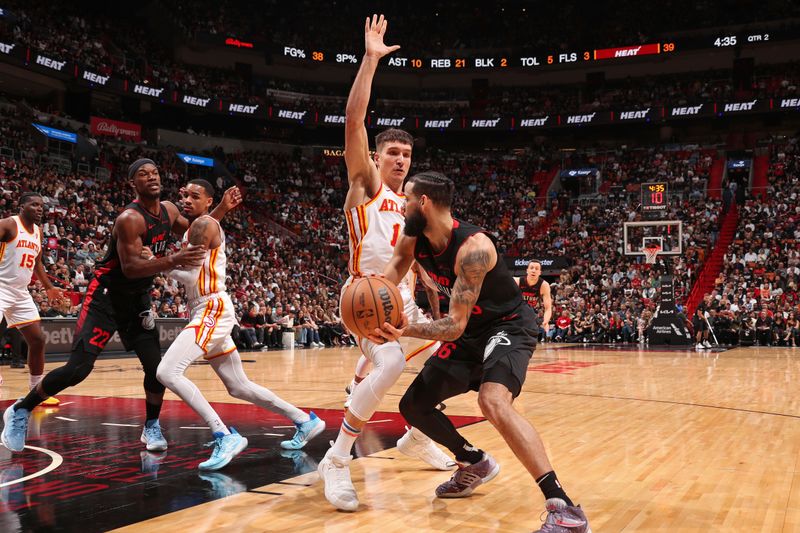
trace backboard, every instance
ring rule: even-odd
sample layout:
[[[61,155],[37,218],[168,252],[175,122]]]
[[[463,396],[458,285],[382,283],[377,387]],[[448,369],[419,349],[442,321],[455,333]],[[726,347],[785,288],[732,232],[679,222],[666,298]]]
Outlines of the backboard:
[[[678,220],[652,220],[654,221],[624,222],[623,230],[624,254],[630,256],[645,256],[643,249],[649,244],[658,244],[662,247],[658,255],[680,255],[682,251],[682,222]]]

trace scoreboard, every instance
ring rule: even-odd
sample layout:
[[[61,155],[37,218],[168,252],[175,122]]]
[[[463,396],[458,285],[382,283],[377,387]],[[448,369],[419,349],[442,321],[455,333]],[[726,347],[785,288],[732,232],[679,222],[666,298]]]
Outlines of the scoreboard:
[[[641,184],[641,197],[642,211],[646,213],[652,213],[665,212],[668,206],[668,184],[665,182],[651,182]]]
[[[396,54],[391,54],[382,61],[390,68],[434,71],[472,69],[505,69],[510,68],[531,69],[546,68],[550,66],[576,66],[582,64],[598,62],[616,62],[636,57],[652,57],[679,54],[690,50],[713,49],[770,44],[775,41],[797,39],[798,35],[787,29],[760,29],[733,31],[672,39],[666,39],[609,48],[584,48],[539,50],[527,52],[519,51],[493,55],[438,55],[434,52],[417,55],[404,55],[402,50]],[[355,65],[361,62],[361,52],[341,50],[327,50],[311,46],[286,44],[272,49],[272,54],[295,60],[317,63]],[[226,42],[227,46],[252,47],[252,43],[232,44]]]
[[[572,65],[589,62],[672,53],[676,51],[675,42],[664,42],[612,48],[546,52],[515,55],[510,54],[500,55],[440,56],[442,57],[390,55],[384,59],[386,65],[396,68],[438,70],[483,69],[502,69],[511,67],[528,68],[546,67],[552,65]],[[280,55],[288,58],[302,60],[308,59],[316,63],[356,64],[360,63],[360,55],[350,52],[332,52],[295,46],[284,46],[280,51]]]

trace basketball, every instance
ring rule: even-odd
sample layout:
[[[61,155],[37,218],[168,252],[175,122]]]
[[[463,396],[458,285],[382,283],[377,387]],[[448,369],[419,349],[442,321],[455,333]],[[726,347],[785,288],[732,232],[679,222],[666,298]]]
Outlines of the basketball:
[[[398,326],[401,321],[403,302],[399,289],[392,282],[382,277],[372,276],[355,279],[346,289],[341,299],[341,318],[347,328],[354,334],[361,337],[365,337],[385,322]]]

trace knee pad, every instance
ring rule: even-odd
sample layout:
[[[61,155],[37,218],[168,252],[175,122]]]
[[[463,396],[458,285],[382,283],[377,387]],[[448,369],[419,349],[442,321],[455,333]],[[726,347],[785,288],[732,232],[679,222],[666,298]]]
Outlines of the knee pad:
[[[353,415],[362,420],[368,420],[372,415],[389,389],[394,385],[405,366],[405,358],[401,347],[397,341],[380,345],[370,343],[368,357],[374,363],[374,368],[367,377],[359,386],[354,393],[349,409]]]
[[[393,385],[402,372],[406,363],[404,354],[401,346],[395,342],[381,345],[372,350],[372,360],[374,367],[374,371],[380,371],[380,381],[391,381],[386,387],[387,389]]]

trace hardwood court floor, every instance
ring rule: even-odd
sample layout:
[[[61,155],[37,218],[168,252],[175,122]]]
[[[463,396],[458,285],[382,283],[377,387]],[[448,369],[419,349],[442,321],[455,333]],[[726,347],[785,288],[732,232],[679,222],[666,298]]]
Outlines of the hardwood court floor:
[[[540,430],[558,475],[571,497],[585,508],[594,532],[800,532],[800,394],[796,383],[800,370],[800,349],[740,348],[718,353],[549,345],[538,347],[530,364],[528,378],[516,406]],[[362,504],[357,513],[339,513],[327,504],[315,471],[279,484],[271,484],[141,522],[119,530],[132,532],[215,531],[350,531],[387,533],[397,531],[531,531],[538,528],[543,499],[528,475],[490,424],[484,420],[461,430],[472,443],[491,452],[503,467],[499,476],[467,499],[442,501],[433,496],[434,487],[449,475],[429,470],[391,448],[354,460],[351,473]],[[354,349],[317,349],[243,354],[249,376],[295,404],[322,409],[339,409],[358,354]],[[136,359],[100,360],[91,378],[69,393],[78,395],[141,398],[141,375]],[[207,365],[195,365],[187,372],[211,401],[233,403]],[[15,398],[25,390],[27,375],[3,367],[3,399]],[[480,416],[474,392],[447,402],[447,415]],[[398,399],[415,374],[409,368],[379,409],[396,412]],[[423,361],[411,361],[411,367],[419,367]]]

